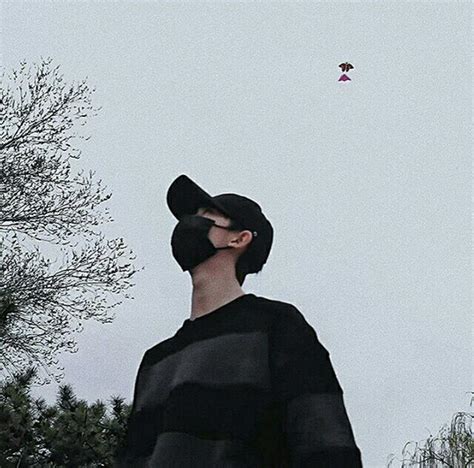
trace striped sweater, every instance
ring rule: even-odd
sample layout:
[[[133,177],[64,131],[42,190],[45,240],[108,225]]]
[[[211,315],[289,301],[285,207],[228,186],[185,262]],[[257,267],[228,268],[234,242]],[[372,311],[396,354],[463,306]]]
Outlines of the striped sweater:
[[[319,341],[316,333],[298,309],[291,304],[247,293],[200,317],[185,320],[174,336],[164,340],[146,351],[140,364],[136,380],[131,414],[128,421],[126,443],[116,453],[114,468],[130,467],[187,468],[362,468],[361,457],[343,401],[343,391],[336,376],[327,350]]]

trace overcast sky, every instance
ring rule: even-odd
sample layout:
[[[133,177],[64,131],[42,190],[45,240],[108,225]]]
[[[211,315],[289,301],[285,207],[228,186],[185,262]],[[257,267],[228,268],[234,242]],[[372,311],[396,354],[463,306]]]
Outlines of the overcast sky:
[[[146,267],[136,276],[132,299],[118,308],[113,324],[86,323],[84,332],[77,335],[79,353],[58,356],[65,369],[64,383],[71,383],[79,397],[91,402],[118,394],[131,401],[137,369],[145,350],[174,334],[191,312],[191,281],[171,256],[170,237],[176,221],[167,208],[165,198],[170,183],[183,172],[213,195],[232,191],[257,200],[274,227],[275,239],[269,259],[260,275],[249,275],[242,289],[263,296],[292,303],[302,312],[330,353],[365,467],[383,467],[391,451],[399,455],[407,440],[423,441],[450,420],[456,411],[469,410],[469,391],[474,390],[472,367],[471,195],[472,113],[471,28],[472,6],[471,2],[105,2],[2,2],[1,63],[8,68],[50,56],[70,81],[85,78],[96,88],[95,104],[104,107],[85,129],[92,136],[77,167],[94,170],[113,194],[108,206],[115,220],[106,233],[124,237],[137,256],[137,265]],[[34,391],[52,403],[58,386],[54,383]],[[348,74],[352,81],[339,82],[341,61],[355,66]]]

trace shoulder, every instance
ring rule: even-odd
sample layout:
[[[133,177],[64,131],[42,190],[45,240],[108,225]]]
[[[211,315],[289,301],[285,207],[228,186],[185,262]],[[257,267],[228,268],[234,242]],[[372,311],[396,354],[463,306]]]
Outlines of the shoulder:
[[[257,300],[257,303],[271,315],[274,323],[283,325],[287,324],[304,327],[305,326],[310,326],[305,317],[298,307],[291,303],[262,296],[256,296]]]
[[[154,364],[168,355],[176,345],[176,336],[171,336],[157,343],[151,347],[146,350],[143,356],[142,361],[142,365],[149,365]]]
[[[299,307],[291,303],[278,300],[260,297],[260,300],[264,307],[268,309],[271,319],[270,337],[276,348],[301,349],[310,349],[313,351],[317,350],[325,355],[330,353],[320,340],[318,333],[306,317]]]

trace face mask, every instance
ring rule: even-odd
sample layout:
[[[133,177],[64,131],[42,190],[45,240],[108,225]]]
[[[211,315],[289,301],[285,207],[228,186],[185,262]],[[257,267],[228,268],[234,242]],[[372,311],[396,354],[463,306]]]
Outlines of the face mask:
[[[214,220],[202,216],[194,215],[185,215],[179,221],[172,233],[171,243],[173,256],[181,267],[183,271],[190,270],[214,255],[220,250],[233,248],[231,246],[221,247],[215,247],[209,239],[208,235],[211,227],[214,226],[229,230],[229,228],[224,226],[218,226]]]

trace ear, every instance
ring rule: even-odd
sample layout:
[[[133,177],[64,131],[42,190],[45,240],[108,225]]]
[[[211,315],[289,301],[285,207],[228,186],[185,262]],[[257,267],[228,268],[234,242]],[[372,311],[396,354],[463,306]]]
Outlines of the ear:
[[[242,247],[251,243],[253,239],[253,235],[251,231],[249,230],[242,230],[238,235],[237,239],[232,242],[239,244],[237,245],[238,247]]]

